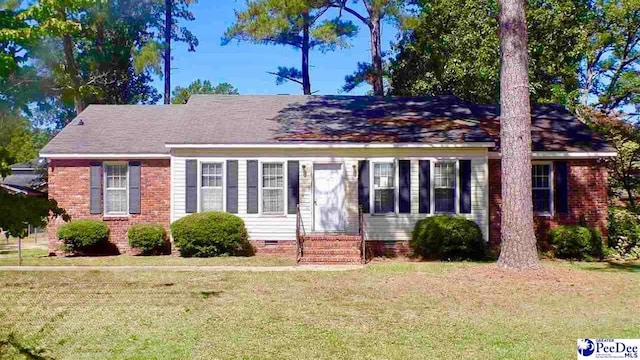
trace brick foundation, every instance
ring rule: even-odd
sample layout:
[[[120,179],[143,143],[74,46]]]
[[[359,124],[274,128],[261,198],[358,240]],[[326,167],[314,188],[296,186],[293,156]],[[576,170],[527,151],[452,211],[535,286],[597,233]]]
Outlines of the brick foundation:
[[[409,244],[409,241],[367,241],[366,246],[367,258],[376,257],[387,257],[408,256],[412,254],[412,250]]]
[[[608,203],[607,168],[597,160],[568,160],[568,197],[569,211],[565,214],[555,214],[551,216],[536,216],[534,220],[536,228],[536,236],[541,249],[545,250],[548,246],[547,237],[548,231],[560,225],[576,225],[584,218],[588,226],[599,230],[606,242],[607,232],[607,207]],[[501,165],[499,159],[490,159],[489,164],[489,247],[499,247],[501,234],[500,230],[501,222]]]
[[[265,255],[275,255],[291,257],[296,257],[296,241],[292,240],[277,240],[273,241],[257,240],[250,240],[250,242],[253,246],[256,254]]]
[[[142,160],[141,165],[141,214],[132,214],[128,216],[112,218],[101,215],[90,214],[89,199],[90,186],[89,182],[90,160],[59,160],[51,159],[49,167],[49,198],[57,200],[59,206],[65,209],[72,219],[92,219],[105,221],[110,229],[109,242],[121,253],[133,253],[128,245],[127,232],[130,226],[137,223],[152,222],[162,224],[169,232],[170,192],[170,160]],[[63,221],[55,218],[48,226],[49,246],[49,253],[59,254],[61,242],[57,240],[56,234]]]

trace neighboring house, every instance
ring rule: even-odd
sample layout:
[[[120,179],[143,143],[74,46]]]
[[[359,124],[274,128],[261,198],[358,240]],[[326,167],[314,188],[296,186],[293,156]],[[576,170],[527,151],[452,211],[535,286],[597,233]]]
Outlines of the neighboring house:
[[[452,97],[420,98],[383,98],[348,96],[244,96],[194,95],[187,104],[166,106],[92,105],[79,115],[44,148],[40,155],[49,159],[49,193],[74,219],[87,218],[105,220],[111,228],[111,240],[123,251],[128,251],[126,233],[130,224],[153,221],[166,225],[190,213],[215,209],[236,214],[245,221],[251,240],[259,252],[294,252],[297,226],[309,236],[304,241],[326,244],[314,251],[308,246],[309,261],[330,261],[325,255],[346,261],[359,254],[357,242],[360,226],[359,207],[363,208],[362,228],[370,253],[406,253],[415,221],[436,213],[457,214],[477,222],[490,246],[499,245],[501,189],[499,126],[496,106],[477,106]],[[533,192],[539,239],[544,239],[548,228],[561,224],[573,224],[583,221],[606,234],[607,202],[607,171],[599,160],[616,153],[566,110],[558,106],[542,106],[532,110]],[[58,251],[60,243],[54,237],[61,221],[55,219],[49,228],[50,252]],[[338,250],[344,244],[354,245]]]
[[[30,196],[47,197],[47,191],[44,177],[43,170],[46,165],[45,159],[37,159],[29,162],[16,164],[10,166],[11,172],[6,178],[0,178],[0,188],[1,188],[11,193],[18,193]]]

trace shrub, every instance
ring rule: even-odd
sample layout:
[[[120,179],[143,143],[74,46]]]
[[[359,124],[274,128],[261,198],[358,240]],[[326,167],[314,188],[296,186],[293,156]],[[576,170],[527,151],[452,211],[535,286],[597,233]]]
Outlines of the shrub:
[[[603,255],[603,246],[602,239],[599,233],[595,230],[585,226],[575,225],[563,225],[553,229],[549,233],[549,239],[554,251],[556,257],[568,259],[585,259],[589,260],[593,258],[601,258]]]
[[[444,260],[459,260],[466,259],[479,260],[485,258],[485,246],[480,228],[475,222],[464,218],[444,215],[438,215],[436,216],[428,217],[417,222],[412,234],[411,245],[415,254],[419,255],[425,258],[438,258]]]
[[[205,257],[225,255],[248,255],[252,253],[252,248],[248,241],[248,234],[242,219],[232,214],[221,212],[203,212],[186,216],[176,221],[171,224],[171,232],[175,243],[178,247],[182,257]]]
[[[636,259],[640,258],[640,221],[637,215],[626,209],[610,207],[609,211],[608,222],[608,243],[611,250],[612,257],[623,259]]]
[[[109,235],[109,228],[104,222],[95,220],[85,219],[71,221],[61,226],[57,234],[58,239],[63,240],[64,244],[62,248],[65,252],[78,252],[80,253],[100,246],[106,243]]]
[[[138,249],[144,255],[148,255],[159,252],[166,248],[167,244],[167,238],[165,229],[162,225],[155,223],[142,223],[131,226],[128,231],[128,242],[130,247]]]

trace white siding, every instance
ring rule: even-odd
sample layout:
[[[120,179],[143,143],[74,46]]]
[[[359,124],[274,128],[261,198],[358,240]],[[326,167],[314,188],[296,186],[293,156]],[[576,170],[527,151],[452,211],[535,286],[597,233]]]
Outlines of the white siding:
[[[264,152],[250,156],[243,152],[236,155],[227,151],[223,154],[211,152],[212,156],[206,156],[209,152],[199,151],[182,153],[172,156],[172,222],[185,216],[185,159],[196,159],[200,161],[213,160],[238,160],[238,215],[244,220],[252,240],[295,240],[296,214],[287,214],[279,216],[270,216],[246,213],[247,185],[246,160],[257,159],[261,161],[273,161],[300,160],[300,208],[305,229],[307,233],[313,232],[313,163],[339,162],[343,164],[345,180],[345,216],[346,232],[355,234],[358,230],[358,161],[364,159],[373,160],[377,158],[394,159],[411,159],[411,214],[400,214],[389,216],[365,215],[365,233],[367,240],[409,240],[416,221],[430,215],[418,213],[419,199],[419,178],[418,159],[435,160],[439,158],[472,160],[472,213],[463,215],[479,224],[486,239],[488,232],[487,154],[485,148],[474,152],[459,154],[429,154],[410,156],[404,153],[402,157],[392,154],[369,154],[364,151],[360,154],[355,154],[351,151],[343,157],[315,157],[303,153],[277,157]]]
[[[417,221],[431,214],[419,214],[419,159],[411,160],[411,214],[379,215],[369,215],[365,216],[365,235],[367,240],[410,240],[412,231]],[[466,218],[475,221],[479,226],[486,241],[488,234],[488,186],[486,174],[487,158],[471,158],[471,197],[472,205],[470,214],[459,214]],[[457,189],[459,192],[459,183]],[[428,159],[432,161],[436,159]]]

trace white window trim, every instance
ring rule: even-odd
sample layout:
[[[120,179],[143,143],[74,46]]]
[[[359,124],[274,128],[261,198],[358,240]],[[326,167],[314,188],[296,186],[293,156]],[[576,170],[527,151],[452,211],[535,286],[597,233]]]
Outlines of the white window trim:
[[[287,162],[282,160],[260,160],[259,163],[258,185],[259,192],[258,196],[259,214],[266,217],[287,217],[288,213],[288,169]],[[269,212],[265,213],[263,209],[263,168],[264,164],[281,164],[283,168],[283,207],[282,212]]]
[[[546,216],[550,217],[554,216],[554,202],[555,190],[554,175],[555,171],[553,161],[532,161],[532,168],[531,170],[533,174],[533,165],[545,165],[549,166],[549,180],[550,212],[539,212],[534,210],[534,214],[537,216]],[[531,179],[532,184],[532,191],[533,189],[533,179]],[[532,203],[533,201],[533,192],[532,194]]]
[[[465,159],[445,159],[437,158],[431,160],[430,165],[430,209],[430,213],[436,215],[456,215],[460,214],[460,210],[459,206],[460,202],[460,180],[459,161]],[[456,183],[454,190],[454,212],[436,212],[435,205],[436,204],[435,197],[435,173],[436,163],[454,163],[454,175]]]
[[[221,212],[226,212],[226,207],[227,187],[226,178],[227,172],[226,165],[226,161],[220,160],[198,160],[198,181],[197,183],[198,191],[197,212],[202,212],[202,196],[201,192],[202,188],[202,164],[222,164],[222,186],[223,192],[222,197],[223,201],[222,208]]]
[[[103,162],[102,167],[103,175],[102,173],[103,181],[102,189],[103,193],[103,217],[127,217],[130,215],[129,202],[129,183],[130,181],[129,166],[128,162]],[[118,165],[126,167],[126,212],[107,212],[107,173],[106,168],[110,165]]]
[[[392,158],[394,159],[380,159],[370,160],[369,179],[370,188],[369,191],[369,202],[370,214],[376,216],[397,216],[399,212],[399,178],[398,159]],[[394,211],[385,213],[376,213],[375,210],[375,164],[388,164],[392,163],[394,167]]]

